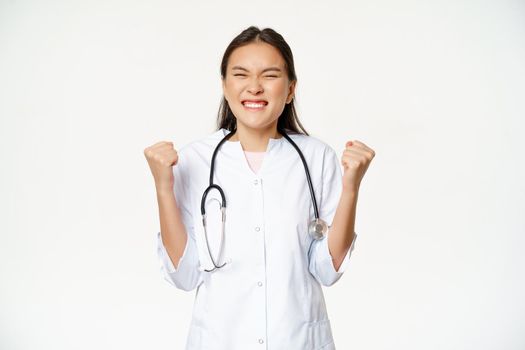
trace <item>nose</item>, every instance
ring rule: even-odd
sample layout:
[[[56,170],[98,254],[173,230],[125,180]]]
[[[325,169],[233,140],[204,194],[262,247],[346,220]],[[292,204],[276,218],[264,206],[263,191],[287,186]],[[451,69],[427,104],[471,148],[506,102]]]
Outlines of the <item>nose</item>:
[[[257,78],[253,78],[255,79],[251,79],[249,83],[248,88],[247,90],[252,94],[256,94],[263,91],[263,87],[262,86]]]

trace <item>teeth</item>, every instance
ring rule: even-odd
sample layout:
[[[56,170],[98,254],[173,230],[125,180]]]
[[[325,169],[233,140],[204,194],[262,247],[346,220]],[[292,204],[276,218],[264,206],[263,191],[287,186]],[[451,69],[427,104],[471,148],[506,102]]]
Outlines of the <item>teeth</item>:
[[[255,103],[246,102],[243,104],[247,107],[252,108],[261,108],[266,105],[262,103],[259,103],[261,104]]]

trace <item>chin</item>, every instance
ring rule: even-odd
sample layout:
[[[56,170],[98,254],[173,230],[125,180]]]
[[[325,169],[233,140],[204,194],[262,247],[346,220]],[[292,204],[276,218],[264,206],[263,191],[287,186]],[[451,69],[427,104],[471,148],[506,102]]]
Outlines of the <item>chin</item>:
[[[247,116],[243,114],[241,114],[239,118],[239,115],[235,115],[238,124],[242,124],[247,127],[250,128],[263,128],[272,123],[271,119],[265,118],[261,118],[261,116],[253,115],[249,115]]]

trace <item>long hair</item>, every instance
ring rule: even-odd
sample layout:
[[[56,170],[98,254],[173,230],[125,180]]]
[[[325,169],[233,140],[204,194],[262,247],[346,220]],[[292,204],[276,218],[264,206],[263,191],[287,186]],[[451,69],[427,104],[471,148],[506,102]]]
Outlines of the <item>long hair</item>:
[[[226,49],[223,56],[220,68],[221,78],[225,80],[229,57],[235,49],[253,42],[264,42],[273,46],[279,51],[285,62],[285,68],[290,81],[297,81],[292,52],[289,46],[281,35],[271,28],[266,28],[262,30],[254,26],[250,26],[233,39]],[[290,131],[294,133],[309,135],[300,122],[294,105],[295,96],[290,103],[286,104],[283,111],[278,119],[277,129]],[[236,130],[237,123],[236,119],[231,110],[227,101],[223,95],[218,113],[217,126],[217,130],[224,128],[230,131]]]

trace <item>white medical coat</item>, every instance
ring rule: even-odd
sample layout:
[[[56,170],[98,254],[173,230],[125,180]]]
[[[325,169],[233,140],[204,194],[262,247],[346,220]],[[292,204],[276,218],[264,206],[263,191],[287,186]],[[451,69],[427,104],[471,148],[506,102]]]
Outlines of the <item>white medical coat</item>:
[[[188,235],[186,247],[176,270],[162,242],[161,235],[157,232],[158,253],[163,277],[177,288],[188,291],[196,289],[192,319],[186,344],[186,350],[319,350],[334,350],[335,346],[321,285],[329,286],[338,281],[348,265],[355,238],[338,271],[334,268],[327,244],[330,231],[322,240],[314,241],[308,257],[311,239],[308,233],[308,224],[315,216],[304,167],[296,150],[284,137],[277,139],[270,138],[262,165],[257,175],[251,170],[239,141],[226,141],[221,147],[215,159],[214,182],[222,187],[226,197],[226,219],[224,248],[218,264],[228,262],[225,266],[212,272],[202,271],[213,267],[207,248],[200,209],[202,194],[209,184],[209,174],[212,154],[217,144],[230,131],[222,128],[204,138],[187,144],[178,150],[179,161],[173,168],[175,182],[174,191]],[[311,176],[320,216],[330,227],[342,192],[342,175],[339,158],[331,147],[316,138],[300,134],[288,134],[304,154]],[[215,259],[219,252],[221,230],[219,204],[212,199],[220,199],[219,191],[211,190],[206,205],[209,242]]]

